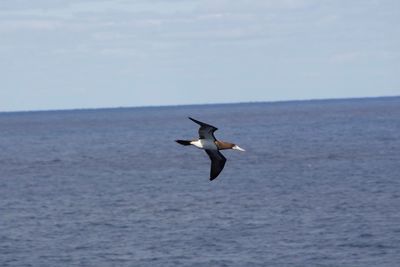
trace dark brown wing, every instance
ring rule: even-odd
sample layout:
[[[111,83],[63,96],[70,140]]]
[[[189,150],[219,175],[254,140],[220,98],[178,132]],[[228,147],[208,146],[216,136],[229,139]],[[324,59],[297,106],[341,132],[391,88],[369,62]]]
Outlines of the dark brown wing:
[[[214,132],[219,129],[211,125],[201,122],[190,117],[189,118],[189,119],[196,123],[200,125],[199,131],[199,135],[200,139],[209,139],[215,141],[216,139],[214,135]]]
[[[220,173],[223,169],[226,162],[226,158],[224,157],[222,153],[221,153],[217,150],[205,150],[209,157],[211,161],[210,181],[214,180]]]

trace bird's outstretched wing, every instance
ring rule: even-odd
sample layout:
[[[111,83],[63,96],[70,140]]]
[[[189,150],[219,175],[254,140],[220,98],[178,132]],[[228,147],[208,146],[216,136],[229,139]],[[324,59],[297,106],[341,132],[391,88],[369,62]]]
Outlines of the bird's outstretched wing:
[[[213,126],[208,124],[207,124],[189,117],[189,119],[196,123],[200,125],[199,132],[198,130],[200,139],[209,139],[215,141],[216,139],[214,135],[214,132],[219,129]]]
[[[221,153],[217,150],[205,150],[209,157],[211,161],[210,180],[211,181],[215,179],[220,173],[223,169],[225,165],[226,162],[226,158],[224,157],[222,153]]]

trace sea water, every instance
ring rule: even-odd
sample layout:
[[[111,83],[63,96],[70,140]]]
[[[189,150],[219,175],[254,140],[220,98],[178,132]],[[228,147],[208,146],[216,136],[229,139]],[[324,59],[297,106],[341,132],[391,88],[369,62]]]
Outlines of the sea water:
[[[35,112],[0,113],[0,266],[287,266],[400,266],[400,97],[386,98],[188,106]],[[210,162],[206,153],[193,147],[185,147],[175,143],[175,139],[197,138],[198,125],[187,119],[188,115],[220,128],[215,134],[218,139],[235,143],[247,151],[222,151],[228,160],[220,176],[215,181],[209,182]]]

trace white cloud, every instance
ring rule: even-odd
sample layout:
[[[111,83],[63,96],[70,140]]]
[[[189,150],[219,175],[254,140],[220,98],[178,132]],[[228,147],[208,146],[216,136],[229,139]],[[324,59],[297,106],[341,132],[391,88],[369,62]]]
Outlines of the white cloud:
[[[6,20],[0,21],[0,31],[5,32],[10,32],[22,30],[54,30],[63,26],[63,24],[61,21],[48,19],[16,19],[12,20]]]
[[[311,79],[315,88],[326,86],[330,77],[339,77],[351,73],[353,84],[369,86],[365,75],[360,78],[353,62],[363,69],[363,73],[371,73],[383,68],[394,85],[398,80],[394,74],[399,62],[399,17],[396,13],[400,2],[382,0],[379,5],[369,0],[340,1],[293,0],[129,0],[1,0],[0,5],[0,72],[6,74],[9,88],[40,87],[55,90],[55,86],[85,88],[102,88],[106,91],[109,87],[124,88],[131,84],[144,89],[161,87],[172,88],[177,92],[180,88],[193,87],[189,93],[204,88],[230,88],[240,93],[245,88],[285,88],[298,87],[307,88]],[[336,86],[341,87],[340,79],[335,79]],[[286,77],[298,77],[296,83]],[[68,86],[60,84],[59,80],[68,82]],[[31,79],[20,79],[19,75],[27,76]]]
[[[347,52],[334,54],[330,59],[330,62],[335,63],[347,63],[354,62],[361,58],[362,57],[362,53],[357,51],[353,51],[351,52]]]

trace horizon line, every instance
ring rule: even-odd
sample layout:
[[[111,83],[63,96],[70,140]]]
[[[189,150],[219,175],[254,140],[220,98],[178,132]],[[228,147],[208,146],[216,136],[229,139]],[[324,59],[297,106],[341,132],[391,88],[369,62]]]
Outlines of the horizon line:
[[[352,100],[372,99],[389,98],[396,98],[400,97],[400,95],[390,95],[386,96],[376,96],[354,97],[349,97],[315,98],[296,99],[278,100],[245,101],[241,102],[222,102],[208,103],[176,104],[154,105],[125,106],[103,107],[93,107],[71,108],[49,109],[20,110],[0,111],[0,114],[21,113],[49,112],[57,112],[80,111],[91,111],[100,110],[123,109],[158,108],[181,107],[196,106],[219,105],[227,105],[250,104],[265,104],[297,102],[308,102],[329,101]]]

